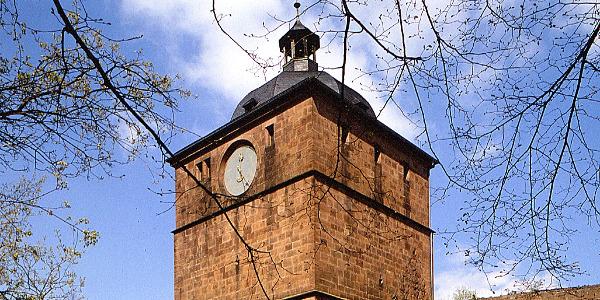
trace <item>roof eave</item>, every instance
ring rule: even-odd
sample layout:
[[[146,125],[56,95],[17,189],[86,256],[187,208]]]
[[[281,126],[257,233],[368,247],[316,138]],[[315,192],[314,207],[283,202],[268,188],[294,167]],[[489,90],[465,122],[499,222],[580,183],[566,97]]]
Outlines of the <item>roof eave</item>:
[[[176,166],[178,162],[182,160],[194,152],[199,148],[205,147],[209,140],[213,140],[214,142],[215,137],[230,131],[238,125],[248,123],[249,120],[255,119],[267,113],[280,105],[283,105],[285,102],[278,103],[278,100],[287,96],[305,84],[314,79],[315,78],[309,77],[292,86],[283,92],[257,105],[254,109],[235,118],[226,123],[205,136],[186,146],[175,153],[165,161],[172,166]]]
[[[308,77],[287,89],[283,92],[260,104],[252,110],[232,120],[210,133],[178,151],[171,157],[167,158],[166,162],[175,167],[183,160],[194,153],[200,148],[203,148],[216,141],[220,140],[222,136],[230,132],[234,129],[244,127],[239,125],[244,124],[248,124],[250,120],[256,119],[285,104],[285,101],[279,101],[279,99],[286,98],[290,94],[306,84],[312,82],[316,83],[321,89],[339,96],[340,94],[329,87],[320,81],[313,77]],[[430,168],[432,168],[440,162],[428,153],[408,140],[398,133],[380,121],[353,105],[349,108],[357,112],[366,116],[365,120],[372,122],[377,126],[383,129],[402,142],[430,161]]]

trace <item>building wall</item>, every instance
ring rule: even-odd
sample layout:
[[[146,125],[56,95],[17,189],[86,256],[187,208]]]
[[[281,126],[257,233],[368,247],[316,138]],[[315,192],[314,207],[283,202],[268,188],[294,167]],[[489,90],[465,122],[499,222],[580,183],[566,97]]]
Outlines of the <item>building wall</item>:
[[[196,177],[200,177],[200,172],[196,166],[210,157],[211,171],[210,181],[206,184],[215,192],[222,194],[226,193],[221,180],[224,161],[228,149],[235,143],[241,141],[248,141],[253,145],[257,154],[259,168],[249,190],[244,195],[252,195],[263,191],[276,184],[299,175],[311,169],[311,159],[314,148],[312,143],[314,139],[310,136],[312,124],[315,116],[315,109],[312,99],[307,99],[279,114],[259,120],[249,125],[248,129],[225,137],[210,147],[200,149],[185,165]],[[180,168],[176,168],[176,226],[180,227],[218,210],[217,206],[201,189],[197,188],[195,182]],[[270,138],[266,129],[269,125],[274,125],[275,146],[269,146]],[[223,205],[234,204],[234,200],[223,199]]]
[[[315,103],[318,113],[314,122],[315,138],[315,168],[328,175],[335,174],[335,179],[364,194],[379,200],[384,204],[423,225],[429,226],[429,173],[430,165],[412,149],[400,143],[397,138],[392,136],[380,128],[370,126],[364,121],[365,117],[352,113],[339,114],[340,109],[325,99],[325,95],[315,97]],[[345,144],[340,145],[338,138],[339,134],[338,122],[344,124],[348,131],[348,136]],[[379,162],[375,162],[375,144],[380,151]],[[381,170],[380,174],[376,174],[376,167],[379,163]],[[343,157],[336,155],[339,146]],[[405,167],[407,175],[406,182],[404,177]]]
[[[265,288],[271,299],[278,299],[305,291],[314,289],[314,254],[313,232],[304,209],[303,200],[306,196],[299,192],[310,184],[305,181],[300,181],[241,207],[226,213],[247,243],[270,254],[254,252],[256,264],[252,264],[247,250],[223,215],[218,216],[175,235],[175,299],[265,299],[254,272],[255,267]]]
[[[431,263],[430,240],[428,236],[385,214],[375,211],[370,207],[356,201],[347,195],[324,184],[320,189],[321,193],[327,192],[329,196],[320,198],[321,194],[316,192],[318,202],[318,216],[314,223],[318,223],[320,228],[315,234],[315,244],[317,248],[315,265],[316,289],[347,299],[431,299],[430,281]]]
[[[343,117],[348,136],[346,144],[340,143],[337,122],[341,118],[336,108],[322,93],[311,96],[299,95],[296,104],[264,116],[197,152],[185,165],[205,182],[207,176],[195,167],[210,158],[211,175],[207,183],[214,193],[225,193],[220,180],[223,162],[229,148],[240,141],[249,141],[256,149],[259,168],[247,196],[260,195],[251,200],[220,198],[224,206],[239,204],[227,213],[244,238],[253,246],[271,253],[261,256],[258,270],[264,287],[277,299],[315,290],[350,299],[415,299],[430,299],[431,265],[430,233],[425,229],[429,224],[428,164],[407,147],[381,131],[367,126],[357,117]],[[176,224],[178,228],[202,218],[202,222],[175,234],[175,299],[228,299],[263,298],[246,251],[222,214],[209,218],[211,214],[218,211],[218,206],[178,167],[176,173]],[[421,225],[409,224],[381,209],[383,205]],[[265,127],[274,127],[274,147]],[[375,162],[375,144],[381,153]],[[374,200],[380,205],[371,205]]]

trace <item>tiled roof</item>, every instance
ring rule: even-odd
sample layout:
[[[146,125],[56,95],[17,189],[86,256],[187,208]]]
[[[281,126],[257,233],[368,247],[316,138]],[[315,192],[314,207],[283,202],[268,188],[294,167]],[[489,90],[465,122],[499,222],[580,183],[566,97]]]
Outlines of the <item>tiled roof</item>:
[[[246,111],[246,104],[253,101],[257,102],[251,106],[257,106],[263,104],[283,92],[299,83],[309,78],[315,78],[333,91],[340,95],[344,89],[344,98],[350,105],[360,105],[370,117],[375,118],[375,113],[365,98],[352,89],[344,85],[327,73],[322,71],[310,72],[296,72],[284,71],[260,87],[254,90],[245,96],[236,107],[232,116],[232,120],[242,116]]]

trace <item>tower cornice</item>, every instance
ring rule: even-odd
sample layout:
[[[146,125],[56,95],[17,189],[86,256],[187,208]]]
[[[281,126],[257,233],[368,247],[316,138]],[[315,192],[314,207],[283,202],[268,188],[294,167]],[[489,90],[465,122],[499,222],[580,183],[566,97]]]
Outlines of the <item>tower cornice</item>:
[[[204,152],[209,151],[215,147],[225,142],[228,136],[237,136],[237,134],[250,128],[257,122],[264,117],[279,111],[288,105],[292,105],[302,100],[307,97],[314,96],[319,92],[323,92],[330,97],[324,97],[330,101],[339,101],[340,93],[334,91],[322,82],[313,77],[309,77],[292,86],[283,92],[264,102],[260,103],[250,111],[234,119],[194,142],[178,151],[171,157],[166,160],[171,166],[176,167],[187,162],[200,154],[199,151]],[[356,115],[356,117],[369,125],[374,127],[377,131],[387,135],[394,141],[400,145],[404,145],[420,159],[425,161],[432,169],[438,162],[436,159],[380,121],[368,114],[362,106],[346,102],[344,106],[349,112]],[[301,95],[305,97],[298,97]]]

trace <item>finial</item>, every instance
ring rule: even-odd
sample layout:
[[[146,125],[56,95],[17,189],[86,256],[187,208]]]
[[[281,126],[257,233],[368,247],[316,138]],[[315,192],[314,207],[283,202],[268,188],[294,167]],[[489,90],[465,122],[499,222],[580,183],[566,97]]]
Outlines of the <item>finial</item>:
[[[297,16],[296,14],[296,19],[299,20],[300,15],[300,11],[299,9],[301,5],[300,3],[296,1],[294,4],[295,9],[296,7]]]

